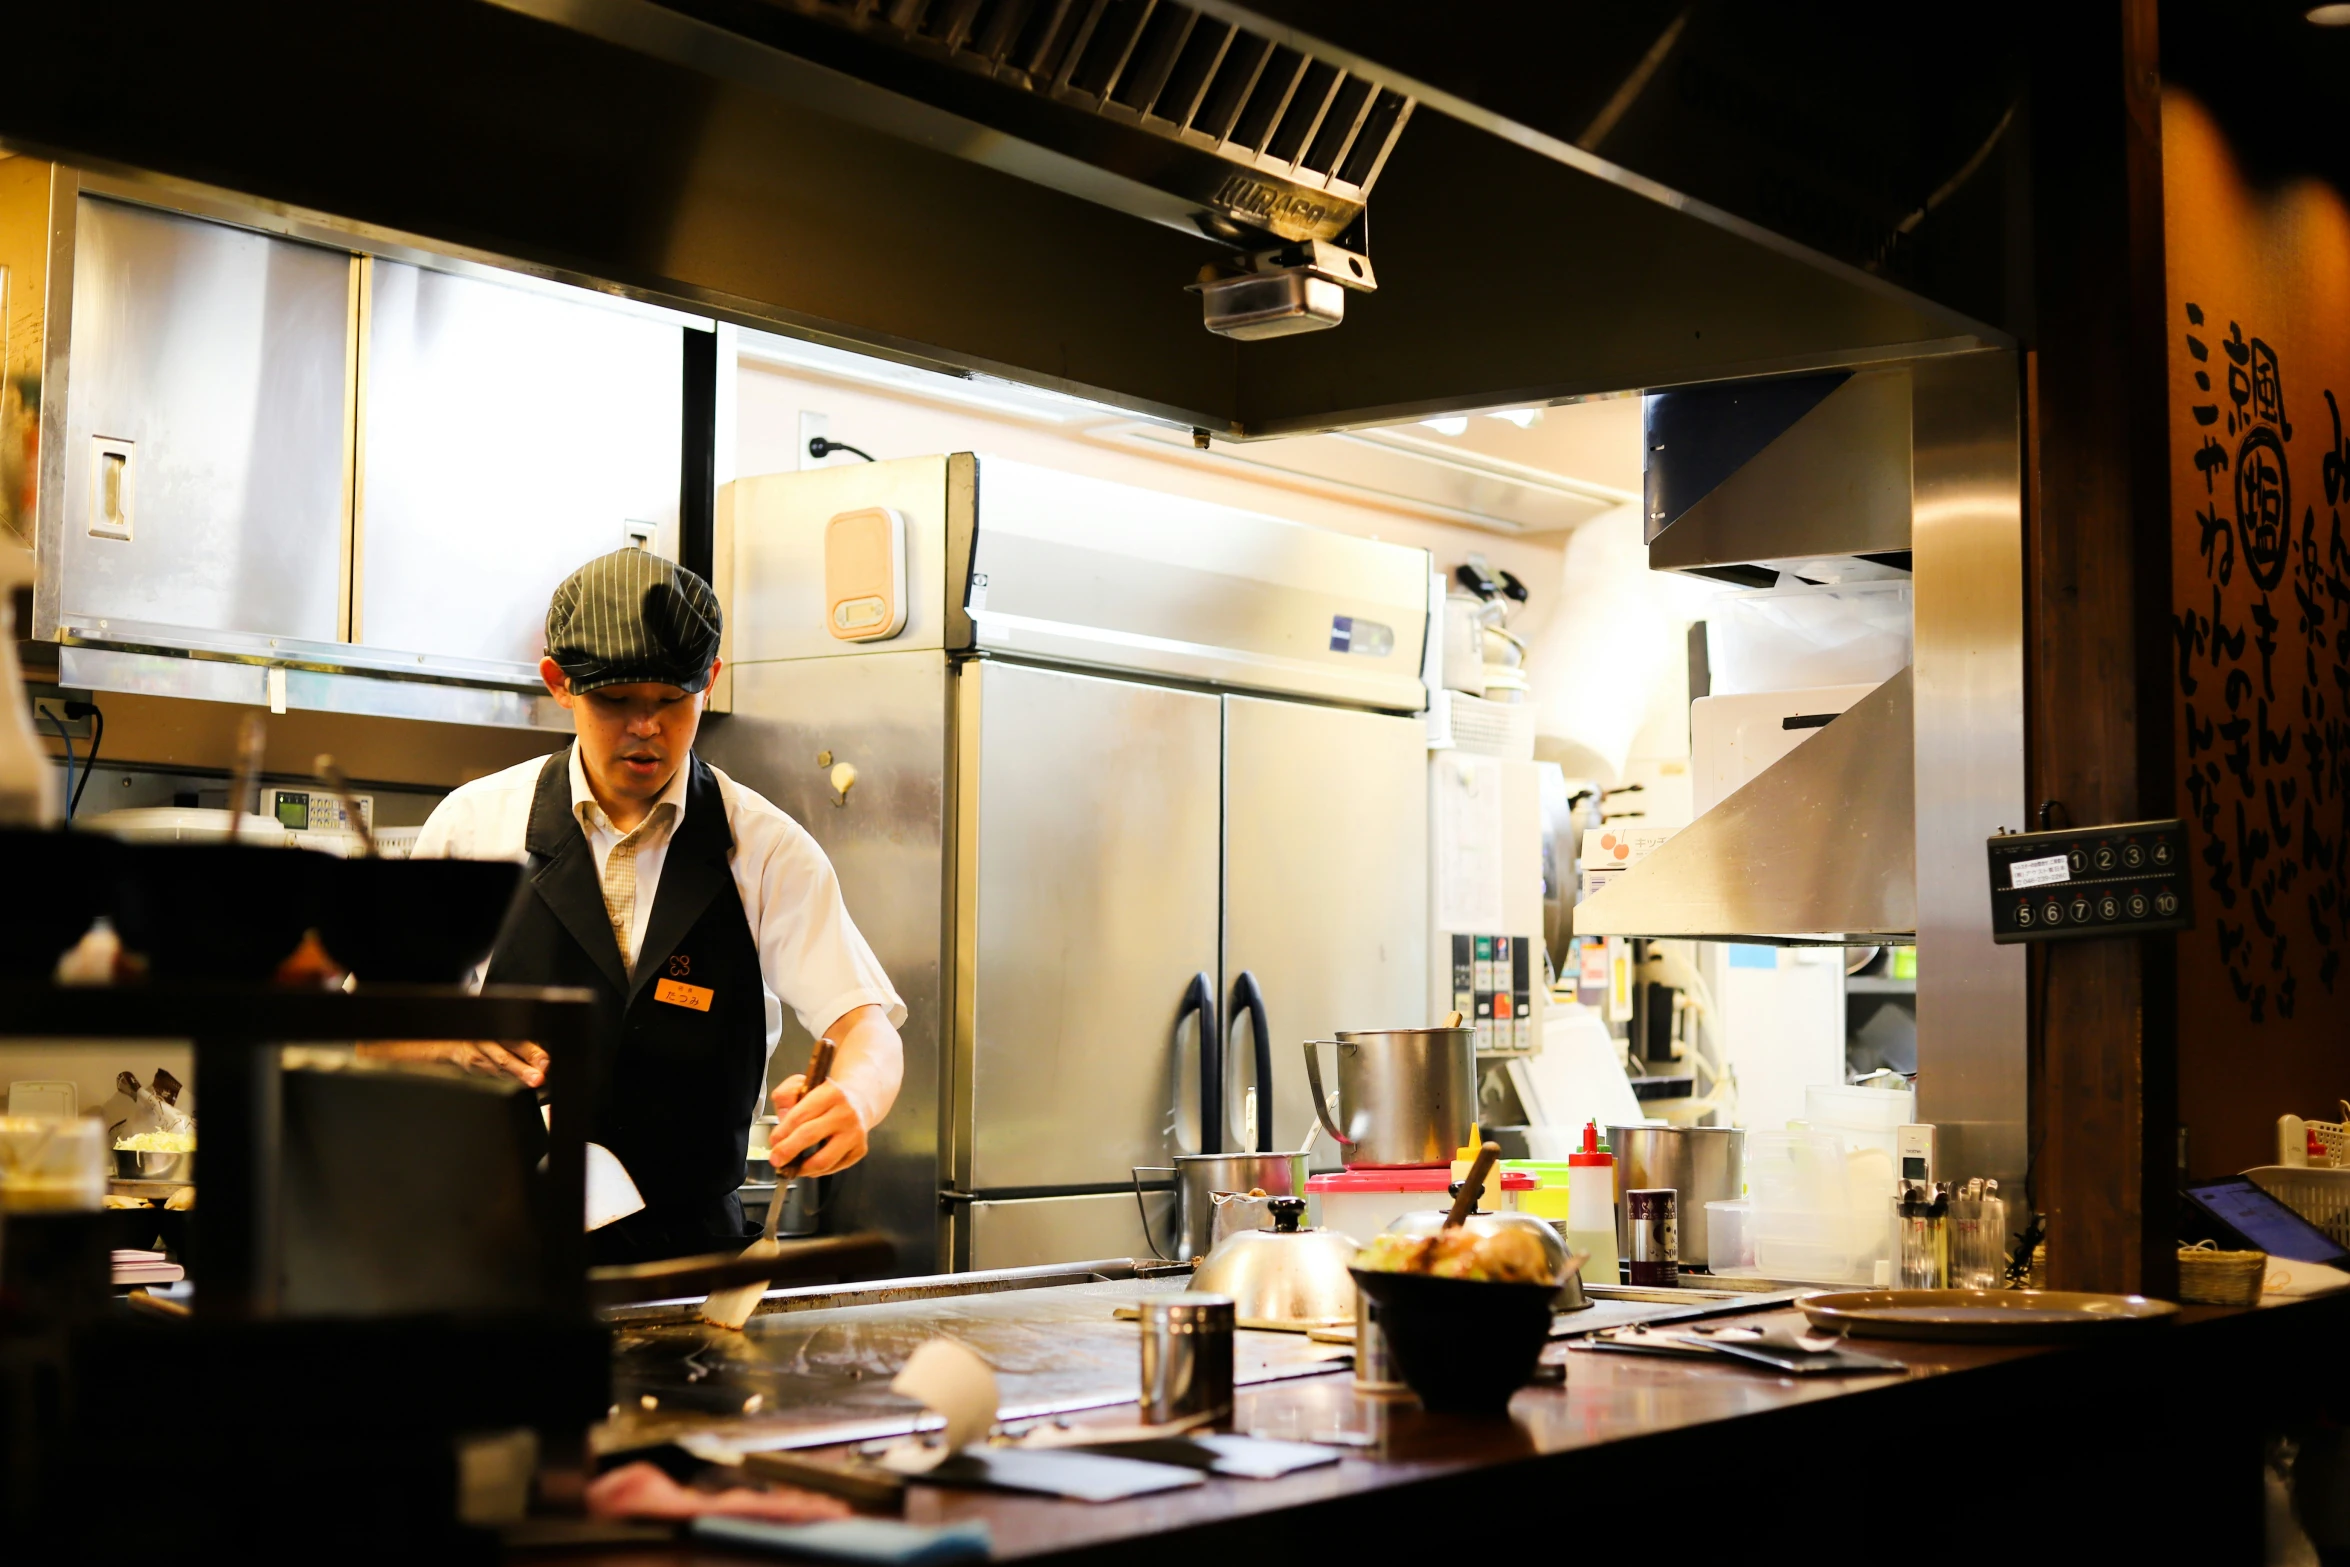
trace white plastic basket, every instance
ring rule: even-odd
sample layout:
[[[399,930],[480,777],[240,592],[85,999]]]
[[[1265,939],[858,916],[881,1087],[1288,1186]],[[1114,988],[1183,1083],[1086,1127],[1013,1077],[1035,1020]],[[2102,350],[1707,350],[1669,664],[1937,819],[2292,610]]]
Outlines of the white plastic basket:
[[[2350,1165],[2350,1100],[2340,1101],[2344,1120],[2333,1123],[2304,1119],[2291,1115],[2280,1117],[2278,1125],[2278,1162],[2281,1167],[2300,1167],[2308,1162],[2307,1139],[2314,1134],[2330,1163],[2337,1166]]]
[[[2326,1234],[2333,1242],[2350,1248],[2350,1168],[2267,1166],[2243,1171],[2248,1178]]]

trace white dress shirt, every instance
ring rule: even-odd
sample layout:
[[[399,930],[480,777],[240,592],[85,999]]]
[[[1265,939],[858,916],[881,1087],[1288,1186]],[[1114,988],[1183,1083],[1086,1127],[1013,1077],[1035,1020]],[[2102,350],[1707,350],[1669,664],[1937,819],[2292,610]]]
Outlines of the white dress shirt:
[[[810,1037],[818,1037],[853,1009],[878,1005],[893,1027],[902,1025],[907,1011],[878,960],[847,912],[837,876],[815,839],[774,804],[713,768],[734,844],[729,867],[760,957],[767,1021],[767,1048],[771,1054],[780,1036],[782,1007],[788,1005]],[[441,801],[420,831],[412,853],[419,858],[521,859],[525,855],[528,821],[543,761],[535,759],[463,785]],[[636,895],[623,956],[632,968],[644,938],[669,846],[685,811],[687,769],[682,767],[654,805],[667,821],[639,840],[635,853]],[[621,838],[595,804],[575,745],[569,760],[572,813],[592,848],[600,882]],[[870,1128],[886,1113],[897,1089],[897,1070],[848,1070],[865,1064],[840,1061],[834,1077]]]

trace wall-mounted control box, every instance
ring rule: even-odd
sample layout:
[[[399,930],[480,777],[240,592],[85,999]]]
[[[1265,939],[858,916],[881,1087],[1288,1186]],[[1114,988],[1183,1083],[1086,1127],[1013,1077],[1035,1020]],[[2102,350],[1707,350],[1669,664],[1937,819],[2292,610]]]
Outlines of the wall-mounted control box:
[[[1994,941],[2004,943],[2132,935],[2189,928],[2193,922],[2187,845],[2183,821],[2170,819],[2027,833],[2002,833],[1987,840]]]

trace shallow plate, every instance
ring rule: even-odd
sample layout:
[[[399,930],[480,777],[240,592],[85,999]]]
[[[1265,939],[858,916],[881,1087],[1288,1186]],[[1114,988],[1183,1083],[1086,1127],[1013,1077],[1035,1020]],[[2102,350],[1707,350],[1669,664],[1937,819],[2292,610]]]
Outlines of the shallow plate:
[[[1796,1303],[1815,1327],[1860,1336],[1900,1339],[2017,1342],[2057,1339],[2119,1323],[2155,1320],[2175,1315],[2179,1308],[2172,1303],[2136,1296],[2050,1291],[1945,1290],[1877,1290],[1815,1294]]]

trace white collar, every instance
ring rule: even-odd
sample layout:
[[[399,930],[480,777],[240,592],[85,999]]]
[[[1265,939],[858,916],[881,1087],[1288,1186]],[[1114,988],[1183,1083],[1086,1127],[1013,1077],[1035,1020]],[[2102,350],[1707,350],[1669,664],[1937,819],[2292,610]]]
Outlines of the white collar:
[[[617,833],[595,798],[584,769],[577,741],[569,750],[569,770],[572,812],[575,819],[583,819],[583,807],[593,807],[595,814],[594,819]],[[650,821],[663,805],[674,807],[669,815],[669,825],[672,830],[681,822],[684,814],[691,758],[690,751],[688,757],[677,769],[671,780],[649,809],[646,820]]]

